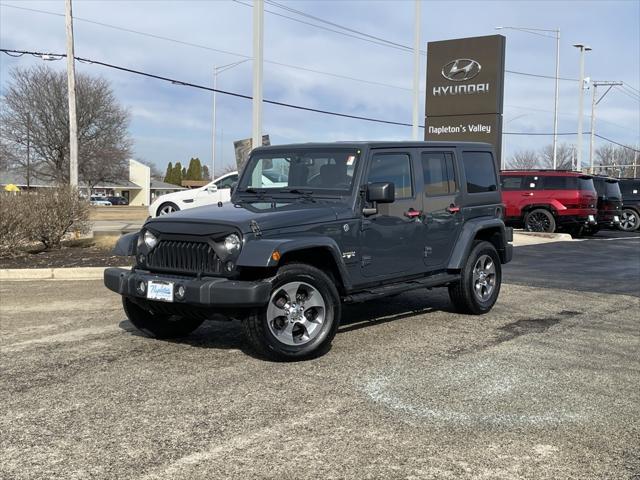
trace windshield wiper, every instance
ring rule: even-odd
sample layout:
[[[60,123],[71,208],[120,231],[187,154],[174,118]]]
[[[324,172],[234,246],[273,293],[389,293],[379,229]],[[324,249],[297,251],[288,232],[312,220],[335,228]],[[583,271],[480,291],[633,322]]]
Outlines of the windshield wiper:
[[[301,195],[303,199],[308,200],[315,203],[316,199],[312,196],[314,191],[310,190],[305,190],[294,188],[291,189],[284,189],[280,190],[280,193],[290,193],[294,194]]]

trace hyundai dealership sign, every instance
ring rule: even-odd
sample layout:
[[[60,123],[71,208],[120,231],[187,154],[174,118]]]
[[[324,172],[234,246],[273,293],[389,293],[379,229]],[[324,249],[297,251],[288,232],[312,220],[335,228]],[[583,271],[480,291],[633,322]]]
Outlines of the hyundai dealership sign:
[[[487,36],[432,42],[428,43],[427,60],[427,79],[425,140],[483,141],[493,144],[500,156],[503,104],[505,53],[505,37],[500,35]]]

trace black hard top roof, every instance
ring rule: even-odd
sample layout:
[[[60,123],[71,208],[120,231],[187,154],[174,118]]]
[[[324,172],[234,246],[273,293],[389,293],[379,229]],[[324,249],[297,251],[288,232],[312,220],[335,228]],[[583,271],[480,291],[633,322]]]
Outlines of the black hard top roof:
[[[484,150],[493,148],[491,144],[479,142],[469,142],[453,141],[449,142],[443,141],[342,141],[338,142],[317,142],[277,145],[265,146],[259,147],[254,151],[273,150],[278,150],[298,148],[310,149],[317,148],[337,147],[370,148],[412,148],[435,147],[446,147],[450,148],[459,146],[467,148],[478,148]]]

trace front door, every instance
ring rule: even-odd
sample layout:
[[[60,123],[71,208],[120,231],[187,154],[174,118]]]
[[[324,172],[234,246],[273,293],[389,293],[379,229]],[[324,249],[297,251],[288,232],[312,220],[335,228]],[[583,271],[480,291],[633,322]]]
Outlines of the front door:
[[[416,161],[411,150],[376,151],[372,154],[367,175],[367,183],[386,182],[393,182],[395,187],[395,202],[387,204],[378,204],[378,214],[362,218],[362,250],[361,260],[363,277],[384,277],[416,274],[424,270],[422,259],[425,230],[421,215],[422,202],[416,191],[415,184]]]
[[[424,262],[429,270],[437,270],[446,268],[462,226],[462,215],[460,207],[460,192],[455,169],[455,152],[429,149],[420,151],[421,168],[424,182],[424,193],[422,197],[422,207],[426,229],[424,252]]]

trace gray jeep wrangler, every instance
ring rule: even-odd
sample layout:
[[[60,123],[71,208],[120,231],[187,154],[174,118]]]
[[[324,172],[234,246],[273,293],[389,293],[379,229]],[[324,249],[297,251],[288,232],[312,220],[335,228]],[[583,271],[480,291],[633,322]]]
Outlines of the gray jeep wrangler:
[[[447,287],[452,303],[461,312],[484,315],[496,302],[501,284],[501,265],[512,258],[512,229],[505,228],[495,157],[491,145],[474,143],[388,142],[350,142],[263,147],[254,150],[240,176],[229,203],[191,209],[148,220],[140,232],[121,237],[115,252],[136,258],[133,269],[109,268],[104,273],[105,286],[122,295],[125,313],[134,326],[155,338],[185,337],[207,319],[221,315],[241,320],[252,348],[271,358],[300,359],[327,351],[340,323],[342,304],[366,301],[419,288]]]

